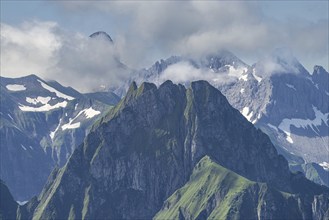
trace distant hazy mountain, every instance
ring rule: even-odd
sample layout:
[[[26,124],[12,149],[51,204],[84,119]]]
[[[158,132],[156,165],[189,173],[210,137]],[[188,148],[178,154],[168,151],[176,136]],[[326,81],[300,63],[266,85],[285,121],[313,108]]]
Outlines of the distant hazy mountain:
[[[293,57],[287,57],[286,53],[282,58],[276,54],[258,62],[249,69],[247,81],[239,81],[233,85],[219,88],[226,95],[232,105],[236,108],[251,122],[268,134],[277,148],[290,162],[293,169],[303,170],[309,178],[321,184],[329,185],[329,174],[328,170],[329,154],[328,146],[329,140],[329,73],[319,66],[315,66],[313,74],[309,74],[301,64]],[[315,172],[310,172],[307,167],[311,168]],[[316,170],[313,163],[318,163]],[[303,165],[305,163],[309,164],[307,166]],[[318,165],[323,166],[320,169]]]
[[[20,201],[24,201],[35,195],[39,194],[47,178],[54,166],[63,166],[75,147],[81,144],[92,123],[93,123],[113,105],[117,103],[119,99],[116,95],[109,93],[93,93],[84,95],[71,88],[64,87],[56,82],[47,82],[34,75],[14,79],[10,78],[1,77],[1,107],[0,114],[1,122],[0,126],[1,148],[1,171],[0,176],[6,183],[13,194],[15,199]]]
[[[155,219],[205,219],[209,218],[222,219],[323,219],[328,218],[328,197],[329,189],[311,182],[300,173],[292,174],[289,170],[288,163],[276,150],[267,135],[248,122],[237,110],[233,108],[222,94],[208,83],[204,81],[193,82],[189,88],[167,81],[157,88],[154,84],[144,83],[138,88],[133,82],[123,100],[94,125],[83,144],[76,149],[63,168],[54,170],[37,202],[38,204],[34,211],[25,212],[35,219],[150,219],[155,216]]]

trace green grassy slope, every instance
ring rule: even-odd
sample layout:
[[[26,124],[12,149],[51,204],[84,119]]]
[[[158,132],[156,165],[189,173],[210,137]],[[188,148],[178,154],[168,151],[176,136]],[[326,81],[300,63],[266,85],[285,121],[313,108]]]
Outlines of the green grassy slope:
[[[302,218],[301,213],[299,209],[296,195],[291,194],[278,191],[268,186],[267,184],[254,182],[247,179],[221,166],[212,160],[208,156],[204,156],[195,167],[189,181],[184,186],[173,193],[165,202],[161,210],[155,215],[154,219],[162,220],[163,219],[242,219],[273,218],[279,218],[283,219],[290,218]]]

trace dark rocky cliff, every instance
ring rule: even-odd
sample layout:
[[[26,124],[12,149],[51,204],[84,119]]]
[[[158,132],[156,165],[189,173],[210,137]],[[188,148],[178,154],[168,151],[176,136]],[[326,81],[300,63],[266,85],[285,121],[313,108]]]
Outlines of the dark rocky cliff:
[[[189,188],[189,181],[193,180],[193,176],[200,160],[206,156],[210,157],[215,167],[219,166],[249,183],[254,183],[246,188],[250,197],[247,204],[257,208],[255,212],[248,212],[247,218],[279,218],[281,213],[290,213],[293,218],[309,218],[322,219],[328,209],[328,189],[317,185],[309,181],[301,174],[292,174],[289,170],[287,161],[278,154],[268,137],[244,118],[238,111],[231,107],[226,99],[220,92],[205,81],[193,82],[188,89],[181,85],[175,85],[168,80],[158,88],[153,84],[143,83],[139,88],[133,83],[124,99],[104,117],[96,123],[82,145],[77,148],[65,166],[53,172],[39,199],[39,204],[33,214],[33,219],[150,219],[163,207],[164,203],[174,192],[182,187],[187,187],[194,192],[198,190]],[[222,187],[239,193],[232,178],[211,187]],[[277,205],[283,202],[289,203],[289,198],[294,201],[292,206]],[[253,199],[263,195],[265,203]],[[182,208],[181,218],[188,219]],[[203,212],[203,219],[209,217],[209,213]],[[271,203],[280,208],[271,210]],[[283,193],[288,193],[292,198],[283,197]],[[198,185],[208,186],[199,181]],[[201,192],[198,200],[204,196]],[[294,206],[292,213],[288,211]],[[214,174],[220,177],[220,173]]]

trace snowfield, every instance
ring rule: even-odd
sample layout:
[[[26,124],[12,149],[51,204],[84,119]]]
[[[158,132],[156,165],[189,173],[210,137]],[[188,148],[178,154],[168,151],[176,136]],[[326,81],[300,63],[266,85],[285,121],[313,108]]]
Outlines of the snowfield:
[[[296,91],[296,89],[293,85],[286,83],[286,86]]]
[[[281,130],[287,135],[286,139],[289,143],[293,143],[291,136],[290,126],[294,126],[297,128],[303,128],[305,129],[309,127],[313,130],[315,134],[318,134],[317,130],[317,126],[319,126],[323,123],[327,125],[328,127],[328,121],[329,113],[324,114],[319,110],[316,107],[312,106],[313,110],[315,114],[315,118],[311,120],[312,119],[300,119],[296,118],[288,119],[287,118],[282,120],[278,127]]]
[[[52,105],[48,104],[48,103],[42,106],[38,107],[34,107],[22,105],[20,104],[19,106],[20,110],[30,112],[43,112],[52,110],[58,108],[62,108],[66,107],[67,103],[67,101],[62,101],[64,102],[60,102],[54,105]]]
[[[28,102],[28,103],[36,105],[40,103],[45,105],[46,104],[51,100],[51,97],[47,97],[37,96],[39,97],[35,98],[26,97],[26,102]]]
[[[72,119],[72,118],[69,119],[69,123],[65,124],[62,126],[62,130],[70,129],[74,129],[79,128],[81,123],[80,122],[72,123],[76,120],[82,115],[87,119],[93,118],[95,116],[101,113],[100,111],[94,110],[91,106],[90,108],[82,110]]]
[[[84,115],[85,113],[86,118],[92,118],[97,115],[101,113],[100,111],[94,110],[91,106],[90,108],[83,110]]]
[[[329,171],[329,163],[327,162],[323,162],[318,165],[322,166],[325,170]]]
[[[74,121],[71,119],[70,118],[69,123],[63,125],[62,128],[63,131],[67,129],[74,129],[79,128],[81,123],[79,122],[75,123],[71,123]]]
[[[7,85],[6,86],[7,90],[14,91],[22,91],[26,90],[26,87],[23,85],[13,84],[9,84]]]
[[[244,117],[249,121],[251,121],[251,119],[253,115],[253,111],[249,112],[249,107],[244,107],[242,111],[241,112]]]
[[[71,100],[75,99],[75,98],[64,94],[58,91],[52,87],[47,85],[48,84],[43,83],[42,81],[38,80],[39,83],[40,81],[41,86],[47,90],[56,94],[56,96],[57,96],[64,99]]]

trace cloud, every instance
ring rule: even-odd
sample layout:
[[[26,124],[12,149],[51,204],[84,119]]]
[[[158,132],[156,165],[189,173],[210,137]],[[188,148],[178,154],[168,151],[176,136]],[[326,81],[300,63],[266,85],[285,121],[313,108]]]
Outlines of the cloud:
[[[206,80],[213,84],[225,83],[232,82],[238,79],[239,76],[241,76],[241,71],[233,69],[234,70],[219,72],[215,72],[210,69],[201,68],[197,68],[190,63],[186,61],[181,61],[181,62],[171,65],[161,74],[158,83],[159,85],[167,80],[170,80],[177,84],[179,83],[184,84],[194,81],[199,80]],[[231,74],[227,73],[236,71],[240,73]]]
[[[259,61],[255,64],[255,74],[259,76],[264,77],[275,74],[308,74],[306,69],[303,66],[295,57],[292,51],[288,48],[278,48],[271,53],[271,54],[264,57]]]
[[[79,89],[81,91],[89,91],[95,89],[99,89],[99,87],[110,87],[118,85],[121,82],[127,79],[129,70],[120,63],[117,48],[106,39],[99,38],[93,39],[77,34],[77,35],[64,38],[60,49],[56,51],[55,55],[57,59],[56,64],[49,69],[58,79],[65,79],[65,83]]]
[[[281,20],[270,19],[263,14],[259,2],[245,1],[158,1],[154,2],[130,1],[59,1],[52,4],[59,5],[67,15],[74,14],[80,15],[82,28],[85,20],[92,20],[94,14],[108,15],[103,20],[110,23],[115,35],[110,34],[114,41],[113,45],[100,41],[93,41],[83,34],[79,33],[75,30],[64,30],[61,24],[54,22],[42,22],[38,21],[26,22],[19,26],[13,26],[1,23],[1,75],[14,77],[35,73],[44,78],[57,80],[65,85],[69,85],[81,91],[90,91],[102,85],[114,86],[129,77],[129,70],[119,67],[117,60],[119,59],[128,66],[136,69],[150,66],[157,60],[174,55],[184,55],[195,58],[224,49],[230,50],[238,56],[251,64],[259,59],[277,47],[290,47],[305,66],[310,69],[316,64],[324,65],[328,69],[328,19],[324,20],[312,21],[299,19]],[[196,78],[200,76],[199,70],[190,69],[186,66],[175,66],[176,69],[169,69],[166,76],[175,77],[172,73],[176,71],[178,82],[185,74],[178,74],[177,70],[185,71]],[[274,68],[270,63],[267,68]],[[212,76],[209,72],[206,76]]]
[[[36,74],[43,78],[51,80],[56,80],[65,85],[69,85],[83,92],[87,92],[96,89],[103,85],[108,86],[116,86],[120,82],[128,78],[128,69],[123,67],[119,60],[118,48],[107,40],[101,38],[93,39],[75,32],[68,32],[60,28],[56,23],[50,22],[44,22],[32,21],[34,22],[25,23],[20,27],[14,27],[5,24],[1,24],[1,55],[1,75],[13,77],[23,76],[29,74]]]
[[[142,67],[148,62],[175,54],[179,55],[202,56],[206,53],[215,52],[221,49],[231,50],[238,55],[255,61],[274,49],[280,47],[290,47],[301,60],[306,62],[307,66],[312,65],[317,61],[328,57],[328,19],[314,22],[301,18],[278,20],[271,19],[264,14],[261,7],[261,3],[249,1],[158,1],[154,2],[132,1],[113,1],[107,2],[99,1],[65,2],[58,3],[70,11],[87,9],[102,11],[111,15],[112,19],[116,20],[117,28],[122,29],[120,21],[125,21],[125,30],[119,34],[127,48],[134,48],[130,50],[123,50],[121,55],[130,65]],[[324,65],[328,67],[328,61]],[[141,59],[139,54],[143,54]]]
[[[25,23],[19,28],[14,27],[1,23],[1,72],[3,75],[14,76],[27,75],[25,74],[44,72],[45,68],[50,65],[53,65],[54,57],[54,52],[61,47],[61,39],[53,33],[57,28],[56,23],[50,22],[45,22],[41,23],[37,22]]]

